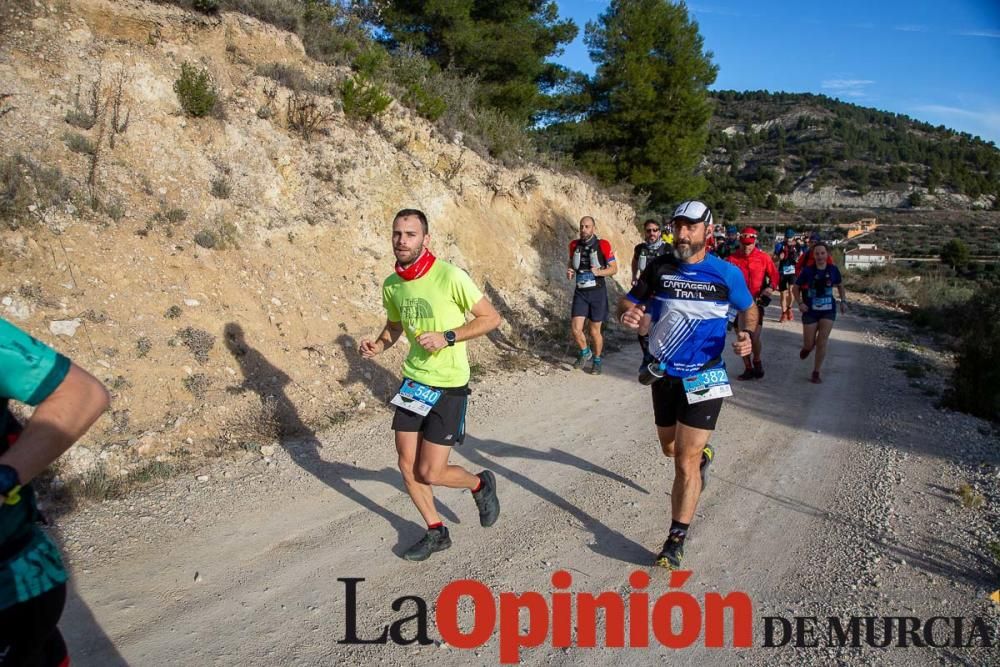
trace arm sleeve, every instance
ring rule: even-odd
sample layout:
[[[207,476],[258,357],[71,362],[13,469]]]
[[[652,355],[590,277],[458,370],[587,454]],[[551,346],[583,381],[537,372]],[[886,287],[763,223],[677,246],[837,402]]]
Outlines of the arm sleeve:
[[[567,263],[568,268],[572,268],[573,254],[577,244],[577,240],[572,240],[569,245],[568,256],[568,265]]]
[[[653,295],[653,285],[655,285],[655,279],[657,262],[653,261],[647,266],[640,275],[636,283],[625,297],[630,301],[636,304],[640,304],[645,302]]]
[[[610,244],[607,240],[601,239],[599,242],[601,249],[602,253],[604,254],[605,258],[608,263],[616,261],[616,258]]]
[[[48,398],[62,382],[69,370],[70,363],[69,359],[4,320],[0,320],[0,397],[9,398],[34,406]]]
[[[451,295],[453,299],[463,312],[467,312],[471,310],[474,305],[480,301],[483,297],[482,293],[469,275],[463,270],[456,267],[453,271],[453,275],[450,282],[451,286]]]
[[[729,303],[738,310],[741,311],[748,309],[754,302],[742,273],[736,266],[729,266],[725,275],[725,279],[729,292]]]
[[[388,281],[383,284],[382,293],[382,299],[384,308],[387,314],[387,320],[391,322],[401,322],[401,315],[396,304],[392,300],[389,288]]]

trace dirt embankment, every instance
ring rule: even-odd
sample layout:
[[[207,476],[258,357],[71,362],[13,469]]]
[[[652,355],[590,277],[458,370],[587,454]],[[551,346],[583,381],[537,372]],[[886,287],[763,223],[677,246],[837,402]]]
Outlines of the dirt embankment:
[[[288,130],[287,103],[292,91],[279,85],[270,104],[266,92],[276,84],[257,69],[275,63],[300,69],[317,89],[336,83],[348,73],[309,60],[297,37],[238,14],[209,17],[138,0],[75,0],[49,5],[15,4],[7,9],[10,21],[0,36],[0,80],[12,111],[0,117],[0,154],[17,157],[19,227],[0,232],[0,314],[99,374],[115,392],[113,410],[65,460],[71,474],[103,465],[115,472],[149,459],[171,459],[275,436],[292,411],[305,426],[337,424],[346,414],[365,410],[390,390],[403,351],[397,350],[373,367],[361,368],[352,353],[359,338],[376,331],[383,318],[379,285],[392,268],[388,225],[395,210],[418,206],[430,215],[434,252],[468,270],[508,319],[499,334],[472,347],[473,362],[490,364],[565,305],[564,250],[581,215],[594,215],[601,235],[622,249],[637,241],[630,207],[610,199],[583,181],[534,166],[508,168],[483,159],[395,103],[376,123],[348,122],[333,97],[317,94],[317,104],[333,119],[307,140]],[[186,61],[208,69],[224,101],[221,116],[195,120],[184,116],[172,87]],[[96,81],[101,111],[94,124],[67,120],[69,112],[87,113]],[[119,74],[122,90],[121,132],[113,131],[112,105]]]

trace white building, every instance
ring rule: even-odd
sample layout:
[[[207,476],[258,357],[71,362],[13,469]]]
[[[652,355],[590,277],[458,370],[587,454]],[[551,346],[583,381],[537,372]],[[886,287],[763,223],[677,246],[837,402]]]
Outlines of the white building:
[[[856,269],[864,270],[879,265],[884,265],[891,262],[892,257],[891,253],[877,249],[876,244],[861,244],[858,248],[845,252],[845,269],[849,270]]]

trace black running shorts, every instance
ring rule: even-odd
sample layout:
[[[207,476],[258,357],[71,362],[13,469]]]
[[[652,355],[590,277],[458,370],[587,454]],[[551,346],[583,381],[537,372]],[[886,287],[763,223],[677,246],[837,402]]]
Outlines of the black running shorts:
[[[604,322],[608,315],[608,293],[605,287],[582,290],[578,289],[574,291],[571,313],[572,317],[583,317],[595,322]]]
[[[791,287],[795,282],[795,275],[781,275],[779,279],[779,291],[783,292],[791,289]]]
[[[655,424],[659,427],[670,427],[679,422],[692,427],[710,430],[714,430],[724,399],[720,398],[708,400],[693,404],[688,403],[680,378],[667,376],[651,385],[651,391]]]
[[[817,324],[822,319],[828,319],[832,321],[836,319],[836,310],[834,309],[824,311],[818,311],[810,310],[801,314],[801,319],[803,323],[808,325]]]
[[[34,667],[61,667],[69,664],[66,645],[57,627],[65,603],[66,585],[62,584],[44,593],[28,600],[0,610],[0,667],[28,665]]]
[[[427,415],[423,416],[397,406],[392,425],[393,431],[421,433],[426,441],[441,445],[460,445],[465,437],[465,419],[468,397],[470,393],[468,386],[456,388],[444,388],[443,393]]]

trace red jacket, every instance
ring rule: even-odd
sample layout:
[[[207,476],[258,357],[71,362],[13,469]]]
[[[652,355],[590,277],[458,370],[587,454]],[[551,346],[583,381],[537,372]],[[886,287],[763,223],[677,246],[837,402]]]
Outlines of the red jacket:
[[[770,279],[769,287],[776,288],[779,283],[779,277],[775,264],[769,255],[755,246],[749,255],[745,255],[742,247],[727,258],[727,261],[741,270],[749,290],[755,300],[763,290],[765,275]]]

